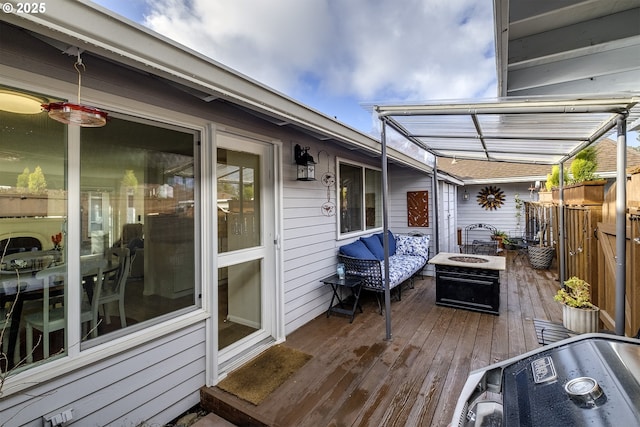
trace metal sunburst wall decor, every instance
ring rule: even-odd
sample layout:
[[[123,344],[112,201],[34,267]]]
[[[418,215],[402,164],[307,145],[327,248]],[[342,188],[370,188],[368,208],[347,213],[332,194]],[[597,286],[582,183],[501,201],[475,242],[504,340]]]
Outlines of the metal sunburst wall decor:
[[[499,208],[503,205],[505,200],[505,196],[503,192],[500,188],[492,186],[488,186],[480,190],[477,197],[478,204],[486,210],[495,210]]]

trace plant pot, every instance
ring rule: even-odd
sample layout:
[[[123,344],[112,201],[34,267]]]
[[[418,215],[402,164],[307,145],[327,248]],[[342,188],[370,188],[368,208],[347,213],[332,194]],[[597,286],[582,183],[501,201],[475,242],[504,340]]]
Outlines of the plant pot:
[[[503,238],[502,236],[491,236],[491,240],[496,241],[497,243],[497,247],[500,249],[504,249]]]
[[[572,331],[579,334],[597,332],[599,329],[599,308],[576,308],[563,304],[563,326]]]
[[[547,269],[551,266],[555,252],[555,248],[546,246],[528,246],[528,255],[529,261],[533,269]]]
[[[628,195],[628,202],[629,206],[636,207],[636,208],[640,207],[640,167],[638,166],[637,171],[631,173],[631,179],[627,187],[629,192]]]
[[[604,198],[604,187],[606,183],[606,180],[595,180],[593,181],[587,181],[577,184],[569,185],[564,188],[564,203],[567,205],[580,205],[584,206],[591,205],[602,205]]]
[[[553,201],[553,195],[551,191],[539,191],[538,193],[539,199],[538,201],[542,203],[552,203]]]

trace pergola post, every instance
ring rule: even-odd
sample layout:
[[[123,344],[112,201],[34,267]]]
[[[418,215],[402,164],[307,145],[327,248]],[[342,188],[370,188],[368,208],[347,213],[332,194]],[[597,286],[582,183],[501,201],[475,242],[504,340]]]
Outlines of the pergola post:
[[[389,277],[389,241],[388,232],[389,228],[388,217],[388,182],[387,159],[386,128],[386,122],[382,119],[381,142],[382,146],[381,155],[382,183],[382,197],[383,219],[383,235],[384,257],[384,276],[383,280],[385,305],[385,313],[386,335],[385,339],[388,341],[392,339],[391,324],[391,319]]]
[[[558,238],[559,240],[558,245],[559,275],[559,279],[561,287],[564,287],[564,282],[567,280],[566,275],[566,266],[565,253],[566,253],[565,222],[564,187],[564,162],[559,162],[559,196],[558,219],[558,225],[559,229]]]
[[[433,202],[434,226],[434,246],[435,254],[439,254],[440,242],[440,234],[439,229],[440,225],[439,220],[439,213],[438,209],[439,203],[439,188],[437,176],[438,174],[438,161],[437,156],[434,163],[433,172],[433,177],[432,182],[433,194],[432,198]]]
[[[625,336],[625,328],[626,258],[626,206],[627,202],[626,191],[626,167],[627,159],[626,128],[626,117],[621,114],[617,120],[617,160],[616,193],[616,275],[615,330],[616,335]]]

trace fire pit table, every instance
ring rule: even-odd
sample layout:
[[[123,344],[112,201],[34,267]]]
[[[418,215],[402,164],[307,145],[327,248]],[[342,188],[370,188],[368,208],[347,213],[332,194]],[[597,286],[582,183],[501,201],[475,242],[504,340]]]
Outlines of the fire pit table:
[[[436,304],[445,306],[489,313],[499,315],[500,295],[500,271],[506,269],[505,257],[484,255],[473,255],[450,253],[440,253],[430,259],[429,263],[435,265],[436,273]]]

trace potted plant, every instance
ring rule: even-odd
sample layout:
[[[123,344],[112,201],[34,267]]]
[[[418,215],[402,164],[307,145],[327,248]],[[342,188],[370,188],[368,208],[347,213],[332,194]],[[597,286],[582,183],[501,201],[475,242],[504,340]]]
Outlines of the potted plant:
[[[559,289],[553,299],[563,304],[563,323],[564,327],[576,333],[598,332],[599,314],[599,308],[591,302],[590,284],[579,278],[574,276],[564,282],[564,287]]]
[[[515,238],[511,238],[507,236],[502,238],[502,243],[504,247],[504,249],[509,250],[513,250],[518,248],[517,246],[517,242]]]
[[[491,236],[491,239],[497,242],[497,245],[499,249],[504,249],[504,239],[507,238],[507,233],[503,231],[497,230],[495,230]]]
[[[559,202],[559,193],[560,173],[560,169],[559,165],[553,165],[552,168],[551,173],[547,175],[547,179],[545,183],[545,187],[547,192],[551,193],[551,200],[544,200],[549,201]],[[564,178],[563,180],[565,184],[568,182],[568,173],[565,168],[563,176]]]
[[[596,149],[592,146],[584,149],[577,154],[570,167],[572,177],[568,186],[565,187],[564,198],[565,203],[569,205],[601,205],[604,198],[604,187],[606,180],[599,179],[595,172],[598,166]]]

